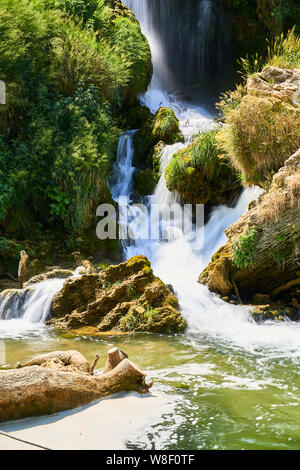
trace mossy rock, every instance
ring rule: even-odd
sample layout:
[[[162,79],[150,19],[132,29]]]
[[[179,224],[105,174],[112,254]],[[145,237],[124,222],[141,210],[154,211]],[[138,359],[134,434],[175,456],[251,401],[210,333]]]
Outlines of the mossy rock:
[[[140,195],[144,196],[151,195],[153,194],[159,178],[157,173],[156,173],[150,169],[146,169],[140,171],[135,174],[134,179],[135,188],[138,192]]]
[[[144,124],[144,123],[148,121],[150,117],[150,111],[148,107],[144,106],[135,106],[137,107],[130,108],[127,114],[126,119],[126,124],[128,129],[137,129],[141,128]]]
[[[98,273],[85,275],[80,278],[67,279],[62,289],[54,298],[52,304],[53,317],[48,323],[55,327],[65,330],[77,330],[84,327],[97,327],[99,332],[121,331],[126,332],[139,331],[161,333],[170,333],[182,331],[186,327],[186,323],[180,311],[177,297],[162,281],[153,274],[149,260],[144,256],[136,256],[125,262],[118,265],[113,265]]]
[[[144,125],[138,132],[135,139],[135,154],[134,163],[137,168],[143,169],[148,168],[153,169],[153,158],[152,158],[155,146],[160,142],[164,144],[171,144],[183,141],[183,137],[180,132],[179,126],[179,122],[175,114],[171,109],[165,107],[158,110],[155,116],[151,116],[144,124]]]
[[[223,156],[219,150],[215,141],[216,130],[205,132],[196,137],[191,145],[175,154],[172,159],[165,172],[165,176],[168,189],[172,191],[176,190],[183,198],[187,202],[195,204],[205,204],[209,203],[215,205],[226,204],[236,196],[242,188],[237,173]]]

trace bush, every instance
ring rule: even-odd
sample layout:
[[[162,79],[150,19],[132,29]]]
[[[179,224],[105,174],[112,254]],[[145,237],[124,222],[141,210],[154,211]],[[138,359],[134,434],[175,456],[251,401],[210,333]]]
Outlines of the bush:
[[[103,202],[110,202],[111,198],[107,183],[111,163],[115,156],[118,141],[121,110],[125,100],[146,89],[150,79],[151,65],[150,49],[133,15],[124,7],[115,11],[103,0],[2,0],[0,6],[0,79],[6,82],[8,104],[0,107],[0,224],[4,229],[8,224],[8,215],[15,214],[14,223],[16,234],[24,223],[24,213],[34,226],[53,228],[57,230],[64,228],[72,235],[89,227],[94,221],[96,207]]]
[[[232,259],[233,263],[236,267],[241,269],[250,268],[254,264],[256,251],[258,233],[257,228],[253,227],[245,230],[243,234],[238,237],[233,244],[233,254]]]
[[[228,155],[234,167],[242,173],[247,184],[259,184],[263,185],[265,181],[270,180],[270,176],[282,166],[286,159],[298,149],[300,144],[299,125],[300,127],[299,114],[293,108],[280,101],[267,98],[260,98],[247,95],[242,100],[238,107],[226,112],[224,127],[218,132],[217,139],[223,151]]]

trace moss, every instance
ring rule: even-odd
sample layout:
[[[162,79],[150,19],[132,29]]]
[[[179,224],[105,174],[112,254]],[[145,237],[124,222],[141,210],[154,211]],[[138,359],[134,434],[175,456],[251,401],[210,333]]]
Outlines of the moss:
[[[150,117],[150,111],[148,107],[144,106],[135,106],[137,107],[130,108],[126,116],[126,127],[129,129],[137,129],[141,128],[144,124],[144,123],[148,121]]]
[[[158,182],[159,178],[159,176],[153,170],[149,169],[145,169],[135,173],[134,180],[135,188],[138,192],[139,194],[144,196],[151,195],[152,195]]]
[[[173,111],[168,108],[160,108],[157,112],[155,116],[151,116],[145,123],[143,127],[139,130],[135,138],[135,156],[134,163],[137,168],[144,169],[159,170],[156,159],[157,159],[157,149],[155,149],[156,145],[160,142],[164,144],[172,144],[178,142],[183,141],[183,137],[180,132],[179,126],[179,122]]]
[[[176,190],[183,198],[186,202],[197,204],[203,204],[210,203],[214,205],[225,203],[233,196],[234,192],[240,190],[240,183],[238,179],[237,174],[232,168],[226,159],[223,158],[222,154],[218,148],[215,140],[216,130],[203,133],[195,138],[192,144],[186,148],[176,153],[173,157],[165,172],[167,186],[170,191]]]

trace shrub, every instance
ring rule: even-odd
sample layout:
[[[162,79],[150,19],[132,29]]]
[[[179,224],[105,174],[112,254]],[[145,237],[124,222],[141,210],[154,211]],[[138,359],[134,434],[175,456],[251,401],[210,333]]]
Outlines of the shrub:
[[[260,98],[246,95],[242,100],[238,107],[226,111],[225,124],[218,134],[217,139],[222,149],[229,157],[234,167],[243,173],[246,184],[263,184],[269,175],[275,172],[283,165],[284,161],[298,149],[300,144],[300,136],[299,132],[300,120],[299,114],[291,107],[277,100],[266,98]]]
[[[243,269],[250,268],[254,264],[257,244],[258,230],[254,227],[245,230],[243,234],[236,239],[233,244],[233,253],[232,260],[234,265],[238,268]]]
[[[295,32],[295,26],[286,36],[282,33],[269,45],[268,50],[268,65],[271,65],[284,68],[300,68],[300,37]]]
[[[8,214],[15,213],[14,219],[22,228],[24,212],[31,213],[33,225],[60,229],[64,228],[72,235],[89,227],[94,221],[96,207],[103,202],[112,201],[107,183],[111,160],[115,157],[118,138],[121,108],[128,97],[146,89],[150,78],[151,64],[150,49],[134,16],[125,9],[113,11],[104,0],[2,0],[0,6],[0,79],[6,82],[8,104],[0,107],[0,222],[2,227],[6,227]]]

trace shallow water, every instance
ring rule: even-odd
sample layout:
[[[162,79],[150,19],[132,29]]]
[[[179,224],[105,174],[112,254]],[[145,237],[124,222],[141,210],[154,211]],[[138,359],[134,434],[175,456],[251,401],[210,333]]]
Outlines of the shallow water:
[[[15,366],[16,362],[28,359],[34,355],[59,349],[78,349],[91,361],[98,351],[101,356],[99,368],[104,366],[108,347],[117,346],[125,350],[131,359],[145,369],[148,377],[153,379],[154,383],[152,392],[156,395],[168,396],[168,403],[160,418],[154,418],[154,422],[143,431],[133,432],[128,436],[127,448],[149,449],[300,449],[300,378],[298,372],[300,361],[299,354],[290,357],[278,351],[275,358],[263,346],[252,352],[222,340],[217,341],[204,333],[170,336],[135,334],[121,336],[99,337],[69,337],[59,336],[46,327],[39,328],[36,335],[27,330],[22,339],[13,338],[4,340],[6,348],[6,367]]]

